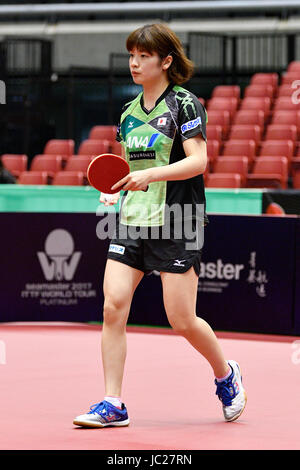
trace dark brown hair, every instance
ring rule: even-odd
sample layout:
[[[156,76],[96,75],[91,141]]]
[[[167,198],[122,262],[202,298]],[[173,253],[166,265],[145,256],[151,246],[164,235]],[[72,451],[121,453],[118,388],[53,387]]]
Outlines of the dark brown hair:
[[[170,66],[167,70],[169,80],[174,83],[179,85],[188,81],[191,77],[194,70],[194,63],[186,57],[183,47],[179,39],[173,31],[164,23],[154,24],[146,25],[132,32],[127,39],[126,47],[129,52],[136,48],[141,51],[145,51],[151,54],[155,52],[158,54],[161,60],[172,54],[173,60]]]

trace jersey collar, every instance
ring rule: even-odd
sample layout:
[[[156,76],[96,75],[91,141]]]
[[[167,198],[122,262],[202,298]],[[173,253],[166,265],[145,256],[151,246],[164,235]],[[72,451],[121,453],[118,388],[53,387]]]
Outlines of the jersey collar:
[[[150,109],[152,110],[147,110],[144,106],[143,92],[141,95],[140,101],[140,105],[143,111],[148,115],[153,111],[156,107],[167,95],[170,92],[174,85],[175,84],[171,82],[159,98],[156,100],[154,108]]]

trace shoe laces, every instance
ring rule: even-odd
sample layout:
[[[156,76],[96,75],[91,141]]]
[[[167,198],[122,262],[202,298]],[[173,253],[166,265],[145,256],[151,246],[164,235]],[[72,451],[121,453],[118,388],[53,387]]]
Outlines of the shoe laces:
[[[225,406],[230,406],[235,395],[234,387],[233,386],[232,381],[229,377],[228,379],[221,382],[216,381],[215,379],[215,384],[217,385],[216,394]]]
[[[102,410],[104,407],[104,403],[102,400],[102,402],[95,404],[90,407],[90,411],[86,414],[91,414],[96,413],[100,414]]]

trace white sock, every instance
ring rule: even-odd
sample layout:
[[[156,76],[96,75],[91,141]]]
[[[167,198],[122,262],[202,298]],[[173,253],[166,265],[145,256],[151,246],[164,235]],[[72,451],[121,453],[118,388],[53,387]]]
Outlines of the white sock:
[[[105,395],[104,400],[121,409],[122,407],[122,402],[120,397],[106,396]]]
[[[217,382],[221,382],[227,379],[231,375],[232,371],[231,367],[228,363],[229,367],[229,372],[223,377],[216,377],[217,381]]]

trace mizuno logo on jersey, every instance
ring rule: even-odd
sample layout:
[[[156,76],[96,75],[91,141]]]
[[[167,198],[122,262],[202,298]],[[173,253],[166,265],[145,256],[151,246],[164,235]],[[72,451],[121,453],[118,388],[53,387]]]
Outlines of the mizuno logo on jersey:
[[[153,147],[153,146],[159,135],[159,133],[155,133],[150,136],[143,136],[139,137],[135,136],[131,136],[131,135],[127,137],[126,144],[129,149],[135,148],[136,149],[145,149]]]
[[[182,134],[183,134],[189,130],[193,129],[202,123],[200,116],[197,117],[197,118],[186,123],[181,126],[181,130]]]

